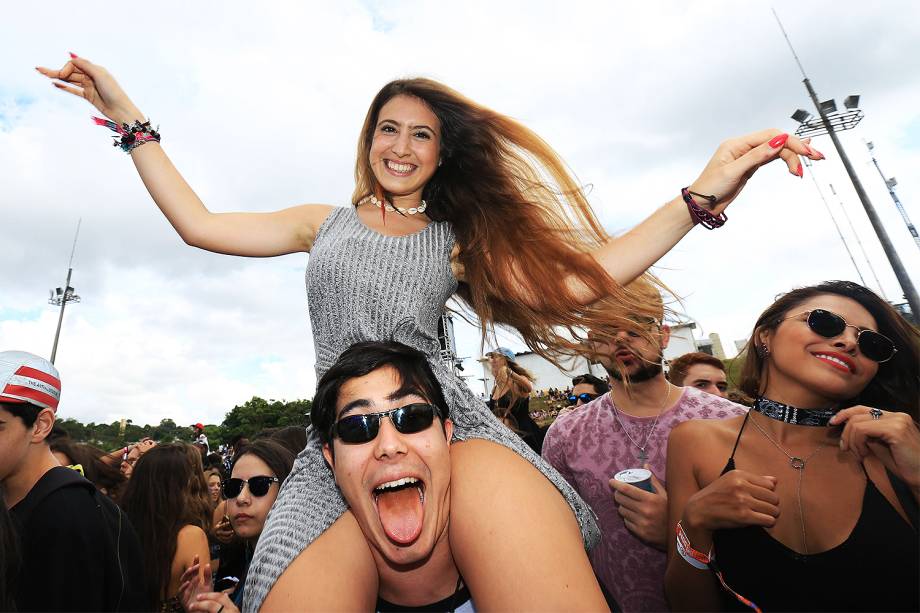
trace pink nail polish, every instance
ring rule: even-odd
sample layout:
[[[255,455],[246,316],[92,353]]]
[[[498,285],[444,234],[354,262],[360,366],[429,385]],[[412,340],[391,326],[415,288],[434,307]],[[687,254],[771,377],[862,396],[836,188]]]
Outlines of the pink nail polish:
[[[799,163],[795,174],[801,178],[803,177],[803,167],[801,163]]]
[[[769,141],[769,145],[773,148],[780,148],[785,144],[788,139],[789,135],[787,134],[782,134],[775,137]]]
[[[73,58],[77,58],[78,56],[72,52],[69,52],[69,56],[73,59]]]

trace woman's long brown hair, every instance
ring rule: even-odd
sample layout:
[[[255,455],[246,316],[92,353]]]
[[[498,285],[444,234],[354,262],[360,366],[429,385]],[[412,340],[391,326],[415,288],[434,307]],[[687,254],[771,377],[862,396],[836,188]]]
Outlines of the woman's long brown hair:
[[[158,445],[139,458],[122,496],[122,506],[138,534],[145,564],[146,591],[149,601],[158,609],[159,603],[170,596],[167,592],[170,580],[172,562],[176,553],[178,532],[186,525],[196,525],[207,532],[210,526],[211,509],[199,451],[191,445],[179,442]]]
[[[920,333],[884,300],[867,288],[849,281],[828,281],[816,285],[795,289],[782,295],[760,315],[756,322],[754,330],[744,350],[746,357],[741,371],[739,389],[754,399],[763,394],[766,387],[766,362],[763,354],[757,351],[758,335],[763,331],[775,329],[791,311],[807,300],[817,296],[829,294],[842,296],[856,301],[872,315],[878,326],[878,331],[893,341],[898,350],[891,360],[880,363],[877,374],[857,396],[842,403],[841,408],[857,405],[862,405],[907,413],[916,420],[920,411]]]
[[[450,222],[459,244],[464,277],[457,294],[481,321],[484,341],[496,323],[515,328],[532,350],[554,361],[560,355],[584,354],[585,329],[603,330],[612,327],[635,327],[635,318],[661,318],[660,308],[649,303],[647,286],[659,285],[649,274],[624,287],[611,278],[589,252],[611,240],[596,218],[580,186],[552,148],[536,134],[519,123],[474,102],[442,84],[425,78],[392,81],[381,89],[370,106],[359,140],[354,201],[355,207],[371,195],[384,196],[371,168],[369,154],[381,108],[393,97],[406,94],[425,102],[441,122],[441,164],[422,193],[429,206],[427,213],[432,220]],[[596,299],[587,304],[577,298],[575,287],[590,288]]]

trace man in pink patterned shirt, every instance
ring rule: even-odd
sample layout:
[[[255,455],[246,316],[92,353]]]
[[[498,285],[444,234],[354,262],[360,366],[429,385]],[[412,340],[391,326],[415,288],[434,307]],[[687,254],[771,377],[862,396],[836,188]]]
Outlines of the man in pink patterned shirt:
[[[544,457],[564,476],[595,511],[602,534],[601,542],[590,552],[591,561],[598,578],[626,613],[668,610],[663,588],[668,538],[673,537],[667,521],[667,494],[664,479],[668,435],[674,426],[690,419],[725,418],[744,414],[746,408],[690,387],[683,388],[670,385],[663,373],[663,350],[668,344],[670,329],[658,321],[643,322],[653,342],[633,331],[615,330],[612,341],[596,344],[595,351],[611,377],[611,391],[555,421],[547,432],[542,452]],[[612,479],[615,474],[628,468],[645,468],[651,471],[654,494]],[[623,384],[621,371],[628,374],[629,386]]]

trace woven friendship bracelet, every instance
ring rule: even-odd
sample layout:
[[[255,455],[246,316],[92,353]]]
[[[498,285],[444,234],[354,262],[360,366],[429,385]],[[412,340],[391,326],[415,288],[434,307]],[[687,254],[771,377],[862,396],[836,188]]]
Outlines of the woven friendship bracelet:
[[[727,217],[724,212],[716,216],[711,213],[696,203],[691,192],[687,186],[681,190],[681,195],[687,206],[694,224],[698,224],[710,230],[721,227],[727,221]],[[716,200],[714,196],[701,196],[712,202]]]
[[[103,118],[93,117],[94,122],[98,125],[107,127],[119,136],[112,137],[116,139],[113,145],[122,149],[124,152],[129,153],[134,149],[148,142],[160,142],[160,135],[157,130],[152,129],[149,120],[142,123],[137,120],[130,127],[127,123],[117,124],[117,123]]]
[[[737,592],[728,585],[725,580],[721,571],[716,563],[715,556],[711,549],[708,555],[701,552],[693,548],[679,520],[676,527],[677,545],[677,552],[685,561],[695,568],[700,569],[709,569],[715,574],[723,588],[734,596],[739,602],[748,607],[757,613],[762,613],[761,609],[752,601]]]

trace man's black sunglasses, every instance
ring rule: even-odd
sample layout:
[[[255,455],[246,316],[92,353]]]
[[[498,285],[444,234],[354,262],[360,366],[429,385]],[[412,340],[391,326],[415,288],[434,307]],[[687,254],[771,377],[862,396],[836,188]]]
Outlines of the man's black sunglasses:
[[[435,417],[441,415],[440,411],[436,406],[425,403],[413,403],[389,411],[367,414],[355,414],[344,417],[334,424],[332,434],[345,443],[357,444],[369,442],[375,438],[379,432],[381,418],[388,417],[397,431],[403,434],[410,434],[420,432],[431,426]]]
[[[568,398],[569,403],[573,405],[577,403],[581,399],[582,403],[587,403],[597,398],[598,396],[597,394],[583,393],[578,395],[570,395]]]
[[[228,478],[222,482],[222,494],[225,499],[232,499],[237,497],[241,492],[244,484],[248,484],[251,496],[261,497],[267,494],[272,484],[276,482],[280,483],[279,478],[272,476],[255,476],[247,480],[236,478]]]
[[[857,332],[857,344],[861,353],[869,359],[879,363],[885,362],[891,359],[897,351],[893,341],[878,332],[848,324],[844,318],[832,312],[822,309],[816,309],[792,316],[787,319],[807,314],[806,323],[813,332],[825,338],[834,338],[843,333],[847,327],[853,327]]]

